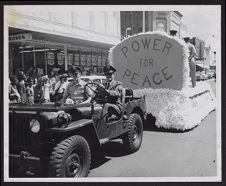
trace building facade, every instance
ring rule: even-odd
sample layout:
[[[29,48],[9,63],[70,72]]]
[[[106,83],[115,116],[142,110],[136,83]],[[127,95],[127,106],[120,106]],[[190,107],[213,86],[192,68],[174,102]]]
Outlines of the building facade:
[[[169,33],[169,30],[174,29],[172,30],[177,30],[177,34],[176,36],[180,38],[181,36],[181,19],[182,15],[180,12],[176,11],[122,11],[120,12],[121,20],[121,33],[122,37],[121,39],[125,38],[129,35],[133,35],[142,32],[154,31],[159,30],[166,31],[164,32]]]
[[[209,47],[205,47],[205,65],[209,66],[210,69],[215,70],[216,70],[216,51],[213,51],[211,48],[211,46],[207,46]]]
[[[100,11],[96,12],[92,11],[46,11],[35,7],[22,11],[18,5],[16,8],[7,10],[8,19],[13,20],[18,20],[17,24],[9,21],[9,71],[10,75],[15,73],[19,69],[29,72],[32,68],[36,68],[39,74],[47,74],[51,71],[59,72],[66,71],[69,67],[73,65],[81,67],[84,74],[101,74],[103,67],[108,61],[108,50],[120,41],[120,12],[112,11]]]

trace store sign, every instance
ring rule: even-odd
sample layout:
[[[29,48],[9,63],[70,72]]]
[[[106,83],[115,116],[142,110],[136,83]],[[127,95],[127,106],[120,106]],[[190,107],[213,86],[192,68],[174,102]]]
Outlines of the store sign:
[[[115,79],[123,82],[125,87],[134,89],[149,88],[168,88],[176,90],[181,90],[183,81],[183,46],[178,42],[174,39],[160,34],[154,33],[150,33],[146,34],[142,34],[128,38],[118,45],[112,50],[113,64],[117,70],[115,74]]]
[[[105,66],[107,62],[107,58],[108,57],[104,56],[102,58],[102,65]]]
[[[85,66],[86,64],[86,55],[82,54],[84,55],[81,55],[81,65]]]
[[[57,53],[57,57],[58,65],[63,65],[64,63],[64,54],[62,53]]]
[[[68,65],[73,65],[73,54],[69,54],[68,52],[68,57],[67,55],[68,58],[68,62],[67,60]]]
[[[91,66],[91,55],[87,55],[87,65],[90,66]]]
[[[98,59],[98,66],[101,66],[101,56],[99,54]]]
[[[52,52],[47,52],[47,61],[48,65],[52,65],[50,66],[54,65],[54,53]]]
[[[95,67],[97,64],[97,57],[95,53],[92,57],[92,63]]]
[[[30,33],[24,33],[24,34],[10,35],[9,37],[9,41],[21,41],[32,40],[32,34]]]
[[[74,65],[80,66],[79,65],[79,54],[74,54]]]

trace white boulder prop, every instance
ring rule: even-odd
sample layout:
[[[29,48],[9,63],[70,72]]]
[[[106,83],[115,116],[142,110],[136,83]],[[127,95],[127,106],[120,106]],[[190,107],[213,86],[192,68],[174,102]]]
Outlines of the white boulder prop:
[[[117,70],[115,74],[115,79],[123,82],[125,87],[132,88],[134,91],[135,96],[146,96],[146,103],[147,113],[153,115],[156,119],[156,126],[163,127],[167,129],[171,128],[181,130],[191,129],[197,125],[216,107],[215,102],[215,97],[208,83],[204,82],[198,82],[196,87],[192,88],[189,86],[190,82],[189,74],[188,49],[184,41],[172,37],[162,32],[147,32],[126,38],[119,44],[111,48],[109,56],[110,64],[114,66]]]

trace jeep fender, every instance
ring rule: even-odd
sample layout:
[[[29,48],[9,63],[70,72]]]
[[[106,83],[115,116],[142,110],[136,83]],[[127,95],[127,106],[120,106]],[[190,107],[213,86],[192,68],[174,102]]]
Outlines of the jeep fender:
[[[83,119],[69,123],[67,126],[55,127],[53,127],[49,129],[47,129],[47,132],[50,133],[55,136],[65,136],[63,137],[74,135],[80,135],[84,137],[90,145],[96,145],[100,146],[99,138],[95,128],[94,125],[93,120],[89,119]]]

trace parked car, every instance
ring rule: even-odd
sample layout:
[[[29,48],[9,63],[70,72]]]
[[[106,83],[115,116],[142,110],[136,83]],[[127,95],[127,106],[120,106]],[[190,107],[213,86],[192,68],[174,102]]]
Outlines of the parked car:
[[[203,81],[208,79],[208,77],[206,73],[205,72],[201,72],[200,77],[201,81],[202,79]]]
[[[196,81],[200,81],[201,79],[201,77],[200,72],[196,72]]]
[[[208,74],[210,78],[213,78],[214,76],[215,71],[214,70],[210,70]]]
[[[216,72],[214,72],[213,77],[216,81]]]
[[[106,112],[103,108],[106,97],[106,90],[101,92],[95,91],[95,95],[91,103],[85,104],[64,104],[60,106],[52,104],[37,104],[31,105],[9,104],[9,172],[15,171],[19,166],[30,167],[41,166],[41,173],[49,177],[84,177],[88,176],[91,160],[91,149],[93,154],[102,145],[113,139],[121,138],[125,147],[129,153],[136,152],[141,146],[143,135],[143,122],[146,118],[145,97],[134,97],[131,89],[123,88],[121,100],[123,105],[123,109],[120,116],[116,117],[112,117],[106,121]],[[86,86],[91,86],[88,82]]]

